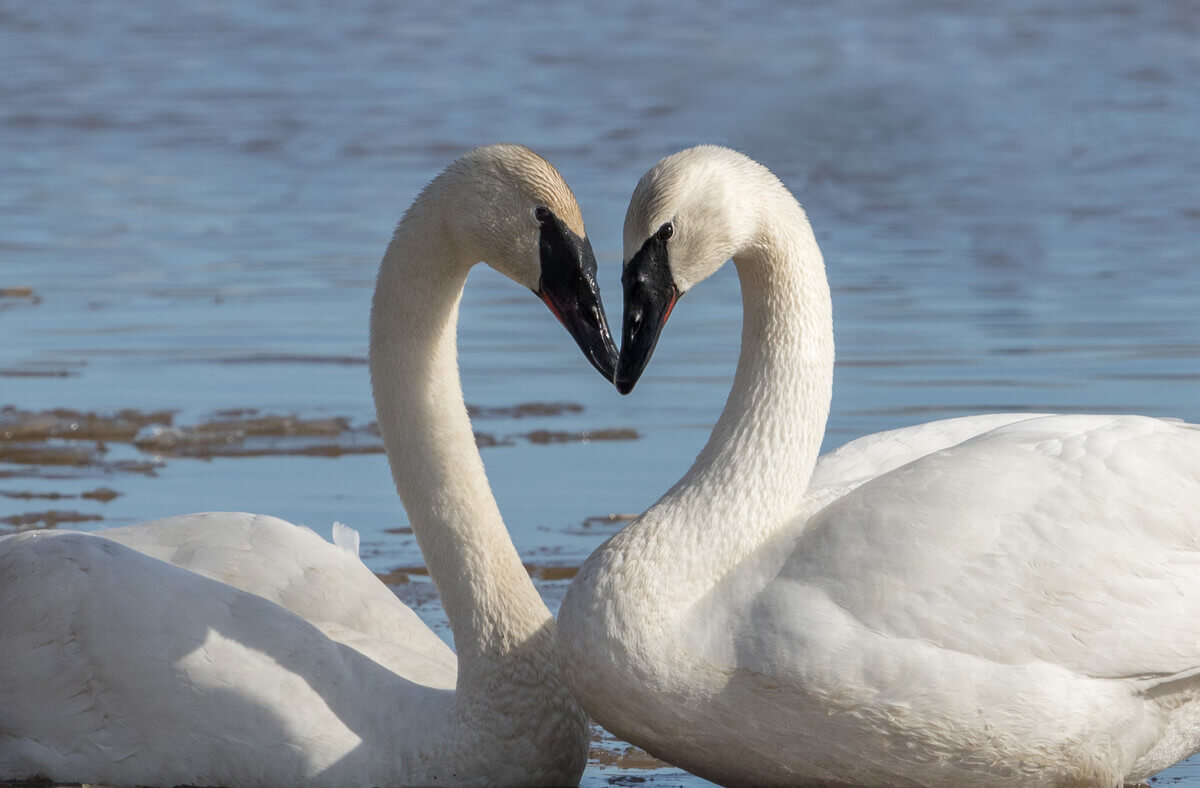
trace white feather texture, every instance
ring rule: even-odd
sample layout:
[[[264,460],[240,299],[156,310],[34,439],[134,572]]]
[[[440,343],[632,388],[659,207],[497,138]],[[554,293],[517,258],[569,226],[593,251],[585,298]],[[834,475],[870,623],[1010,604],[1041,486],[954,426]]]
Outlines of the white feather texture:
[[[125,785],[329,786],[414,785],[561,785],[577,783],[587,756],[587,722],[559,675],[553,619],[536,592],[508,536],[487,482],[464,406],[456,362],[455,331],[460,293],[470,267],[482,257],[527,287],[538,234],[533,205],[549,205],[582,228],[573,198],[555,169],[524,147],[503,145],[477,149],[453,164],[423,192],[401,221],[382,262],[372,308],[370,365],[379,421],[394,479],[450,620],[458,657],[358,560],[358,533],[336,523],[331,544],[308,530],[271,517],[232,513],[188,515],[94,534],[37,531],[0,538],[0,780],[42,775],[56,782]]]
[[[568,680],[586,711],[614,733],[702,776],[730,785],[1113,785],[1147,777],[1200,748],[1200,427],[1137,416],[988,415],[946,420],[864,437],[818,459],[832,392],[833,344],[831,302],[822,259],[802,208],[772,173],[739,153],[710,146],[684,151],[660,162],[637,186],[626,220],[626,261],[665,220],[675,222],[667,253],[675,284],[683,292],[733,257],[741,281],[744,315],[741,354],[732,390],[710,439],[687,474],[644,514],[596,551],[575,578],[560,611],[559,628]]]
[[[344,549],[351,555],[357,558],[360,554],[360,535],[356,530],[339,522],[334,522],[332,530],[332,536],[334,544]]]

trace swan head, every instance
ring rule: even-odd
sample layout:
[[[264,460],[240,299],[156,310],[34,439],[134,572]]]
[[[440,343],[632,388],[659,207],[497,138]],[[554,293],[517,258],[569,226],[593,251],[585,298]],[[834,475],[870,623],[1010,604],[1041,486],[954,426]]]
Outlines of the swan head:
[[[661,160],[642,177],[633,192],[624,223],[624,264],[622,278],[625,302],[620,356],[614,383],[622,394],[630,393],[648,363],[662,330],[678,299],[697,283],[710,276],[753,240],[755,234],[759,189],[754,188],[764,175],[777,182],[766,168],[742,154],[720,146],[702,145],[676,153]]]
[[[594,367],[610,381],[614,378],[617,350],[610,333],[596,281],[597,264],[576,199],[560,173],[549,162],[523,145],[497,144],[474,149],[449,166],[441,177],[457,187],[447,191],[453,203],[449,207],[456,235],[471,259],[484,261],[504,275],[534,292],[569,332]]]

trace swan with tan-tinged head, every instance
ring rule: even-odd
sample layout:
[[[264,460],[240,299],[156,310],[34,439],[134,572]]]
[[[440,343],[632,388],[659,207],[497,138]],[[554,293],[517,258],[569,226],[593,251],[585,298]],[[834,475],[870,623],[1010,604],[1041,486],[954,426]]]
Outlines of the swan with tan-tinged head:
[[[690,469],[655,505],[591,555],[573,581],[559,614],[559,634],[567,680],[586,711],[615,734],[701,776],[729,785],[1112,786],[1149,776],[1200,749],[1200,426],[1135,416],[997,414],[947,420],[866,436],[818,458],[831,398],[834,354],[830,293],[820,252],[802,208],[775,175],[743,154],[704,145],[667,157],[641,178],[625,222],[625,312],[616,386],[626,394],[636,383],[677,300],[732,257],[741,283],[744,316],[740,356],[730,395],[707,443]]]
[[[476,149],[451,165],[420,194],[399,224],[380,267],[371,314],[370,367],[379,424],[396,485],[450,621],[458,658],[357,559],[357,536],[345,528],[331,545],[309,531],[273,518],[217,513],[194,515],[94,534],[39,531],[0,538],[0,780],[39,775],[60,782],[126,785],[328,786],[437,785],[564,785],[577,783],[587,756],[587,722],[560,678],[552,619],[520,562],[490,491],[463,401],[456,359],[456,318],[470,267],[481,259],[543,298],[599,371],[611,380],[615,354],[595,284],[595,262],[574,197],[553,166],[523,146],[499,145]]]

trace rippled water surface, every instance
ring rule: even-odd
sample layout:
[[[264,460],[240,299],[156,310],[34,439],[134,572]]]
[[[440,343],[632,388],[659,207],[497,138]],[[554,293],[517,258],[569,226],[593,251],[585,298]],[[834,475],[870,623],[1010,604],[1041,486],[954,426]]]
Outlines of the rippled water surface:
[[[361,531],[366,560],[435,626],[445,625],[374,438],[365,356],[366,318],[373,275],[394,223],[419,188],[465,148],[494,140],[521,140],[553,160],[579,196],[598,257],[611,320],[620,323],[620,227],[629,191],[659,156],[700,141],[732,144],[772,167],[804,202],[825,254],[834,295],[839,361],[827,448],[871,431],[986,410],[1130,411],[1200,420],[1200,8],[1194,2],[952,5],[933,1],[819,5],[771,1],[753,4],[563,4],[239,3],[3,4],[0,12],[0,397],[10,421],[62,407],[67,424],[128,409],[161,417],[143,432],[88,441],[80,462],[0,453],[0,527],[107,527],[189,510],[234,509],[268,512],[326,531],[335,518]],[[595,374],[551,316],[527,293],[480,266],[470,277],[460,324],[461,367],[488,471],[515,542],[553,608],[573,567],[619,526],[604,515],[640,511],[683,472],[704,441],[727,392],[738,349],[740,300],[731,268],[687,295],[636,392],[622,399]],[[606,744],[597,751],[584,783],[702,783]],[[221,450],[180,450],[150,440],[163,429]],[[64,436],[34,442],[50,454],[78,450]],[[319,435],[296,434],[295,424],[337,423]],[[1185,765],[1162,778],[1200,784]],[[531,401],[560,407],[512,410]]]

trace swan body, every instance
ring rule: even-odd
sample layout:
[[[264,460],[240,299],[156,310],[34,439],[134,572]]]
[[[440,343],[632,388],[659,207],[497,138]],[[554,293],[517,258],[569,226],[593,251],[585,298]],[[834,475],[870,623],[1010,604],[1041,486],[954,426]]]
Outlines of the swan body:
[[[566,677],[585,710],[615,734],[701,776],[730,785],[1115,785],[1147,777],[1200,749],[1200,426],[1137,416],[998,414],[953,419],[867,436],[817,458],[831,397],[833,364],[831,302],[822,259],[803,211],[783,185],[760,164],[724,148],[700,147],[666,158],[646,175],[635,191],[626,220],[625,317],[617,386],[632,389],[678,296],[732,258],[739,271],[744,309],[742,348],[732,392],[708,442],[687,474],[645,513],[593,553],[571,584],[558,617]]]
[[[335,525],[335,544],[276,518],[230,513],[191,515],[97,533],[37,532],[0,537],[0,780],[41,775],[58,782],[94,782],[124,785],[560,785],[576,783],[586,760],[588,723],[559,676],[553,619],[530,582],[500,518],[471,432],[457,371],[455,329],[461,291],[470,267],[481,258],[543,298],[607,378],[616,359],[594,283],[594,262],[574,197],[554,167],[521,145],[478,148],[452,164],[422,192],[401,221],[381,265],[372,309],[370,367],[380,427],[397,487],[451,623],[457,657],[357,559],[357,533]]]
[[[3,674],[20,680],[0,682],[0,767],[7,778],[51,774],[56,781],[84,777],[108,785],[210,784],[215,785],[380,784],[453,736],[454,656],[420,647],[391,652],[383,665],[292,612],[257,595],[151,557],[97,534],[38,532],[6,537],[0,557],[0,589],[8,618],[21,615],[20,627],[4,624]],[[373,610],[380,623],[399,624],[396,634],[433,635],[393,607]],[[390,718],[393,710],[424,707],[435,711],[420,725],[400,727]]]
[[[358,557],[358,532],[335,522],[333,545],[311,530],[271,516],[226,512],[212,512],[171,517],[156,521],[102,531],[99,535],[153,558],[266,599],[310,623],[331,639],[349,646],[387,668],[411,680],[448,689],[454,688],[456,662],[452,650],[388,589]],[[41,539],[54,532],[38,532],[30,535]]]

